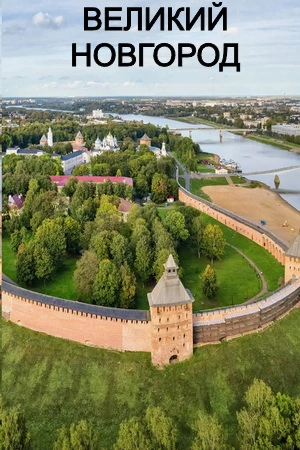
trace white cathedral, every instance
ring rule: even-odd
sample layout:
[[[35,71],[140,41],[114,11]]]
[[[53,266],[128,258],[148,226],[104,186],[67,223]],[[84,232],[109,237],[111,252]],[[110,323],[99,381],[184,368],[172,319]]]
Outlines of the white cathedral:
[[[98,136],[94,144],[93,154],[100,154],[104,152],[105,151],[114,151],[119,150],[119,148],[116,137],[110,133],[101,141]]]

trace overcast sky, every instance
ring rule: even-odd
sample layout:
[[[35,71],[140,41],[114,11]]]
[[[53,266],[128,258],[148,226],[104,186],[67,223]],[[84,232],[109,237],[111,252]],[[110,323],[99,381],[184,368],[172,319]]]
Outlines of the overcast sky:
[[[300,8],[300,0],[241,0],[222,3],[228,10],[228,31],[224,32],[220,24],[212,31],[199,31],[196,26],[190,32],[177,30],[161,32],[157,26],[149,32],[137,31],[136,26],[130,32],[90,31],[83,31],[83,7],[97,7],[102,10],[105,6],[125,7],[123,1],[61,0],[57,2],[50,0],[4,0],[3,11],[3,80],[2,85],[4,97],[65,96],[169,96],[256,95],[300,95],[300,30],[299,26]],[[208,68],[201,66],[195,58],[184,61],[184,67],[178,68],[175,64],[168,68],[160,68],[154,63],[150,51],[145,62],[145,67],[118,68],[116,64],[107,68],[101,68],[92,61],[92,67],[87,68],[82,61],[75,69],[71,64],[71,46],[73,42],[78,43],[78,49],[82,51],[87,42],[91,42],[93,48],[98,44],[107,42],[113,45],[123,42],[129,42],[133,44],[166,42],[176,46],[179,42],[192,43],[197,46],[210,42],[222,49],[223,43],[237,42],[239,45],[241,72],[237,72],[233,67],[224,68],[224,72],[219,72],[218,65]],[[176,0],[163,3],[156,0],[149,2],[129,0],[126,4],[131,7],[143,7],[150,6],[153,13],[161,6],[177,8],[190,6],[195,13],[201,6],[208,7],[213,5],[208,0],[180,2]]]

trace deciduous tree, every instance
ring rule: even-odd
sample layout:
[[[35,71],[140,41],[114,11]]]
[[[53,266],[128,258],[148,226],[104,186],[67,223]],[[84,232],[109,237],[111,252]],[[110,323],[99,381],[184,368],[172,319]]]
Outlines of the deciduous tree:
[[[189,237],[189,233],[185,225],[185,222],[184,215],[180,213],[181,212],[174,210],[172,210],[168,212],[163,220],[163,223],[167,230],[169,231],[173,238],[175,242],[179,243],[180,241],[184,241]]]
[[[31,241],[28,245],[21,244],[19,248],[18,253],[16,264],[16,274],[18,282],[27,286],[30,286],[33,282],[35,278],[35,265],[34,250],[34,246]]]
[[[194,426],[194,428],[196,435],[192,445],[192,450],[230,450],[226,443],[225,439],[225,435],[224,431],[222,427],[214,416],[210,416],[203,412],[201,412]]]
[[[219,287],[218,288],[217,278],[216,274],[213,268],[209,265],[208,264],[204,272],[201,276],[202,290],[204,294],[207,298],[211,298],[215,297]]]
[[[92,300],[93,286],[97,275],[99,262],[96,254],[90,251],[85,251],[83,255],[80,259],[76,264],[76,269],[74,273],[74,280],[77,292],[80,298],[86,300]]]
[[[20,405],[7,409],[6,409],[1,405],[0,411],[1,415],[0,426],[0,440],[1,449],[6,450],[31,450],[31,442],[30,435],[28,432],[24,415],[23,414]]]
[[[224,238],[223,233],[221,229],[218,225],[214,225],[208,224],[205,228],[203,234],[203,250],[207,257],[211,259],[211,265],[214,259],[221,259],[225,251],[225,246],[226,242]]]
[[[93,287],[93,299],[96,304],[104,306],[108,306],[117,307],[119,304],[119,295],[118,293],[120,285],[120,279],[118,271],[115,265],[111,261],[106,259],[100,262],[98,271],[95,280]]]
[[[75,424],[73,423],[69,428],[65,427],[61,428],[58,432],[58,437],[54,444],[53,450],[94,450],[99,449],[99,445],[94,428],[85,420],[81,420],[81,421]]]

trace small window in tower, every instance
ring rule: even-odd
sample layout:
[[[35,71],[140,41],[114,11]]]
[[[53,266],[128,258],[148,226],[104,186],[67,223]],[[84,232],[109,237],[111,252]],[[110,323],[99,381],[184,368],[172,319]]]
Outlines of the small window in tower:
[[[179,321],[180,319],[180,314],[178,317]]]
[[[184,338],[187,336],[184,334],[183,337]]]
[[[167,318],[167,322],[169,322],[169,318]]]
[[[159,323],[161,323],[161,318],[159,318]]]
[[[157,330],[159,333],[160,329],[160,328],[158,328]]]
[[[183,348],[185,345],[185,343],[183,343]]]
[[[175,269],[173,269],[173,272],[175,272]]]
[[[161,340],[161,338],[159,338],[159,343]]]
[[[173,337],[173,342],[175,339],[175,337]]]

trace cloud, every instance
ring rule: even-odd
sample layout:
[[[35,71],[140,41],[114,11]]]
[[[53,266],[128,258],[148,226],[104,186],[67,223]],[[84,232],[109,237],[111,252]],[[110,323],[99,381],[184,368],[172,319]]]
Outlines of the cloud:
[[[136,83],[134,82],[127,81],[123,83],[123,87],[131,87],[135,86]]]
[[[51,83],[46,83],[41,87],[44,89],[50,89],[55,88],[59,85],[55,82],[49,82]]]
[[[15,23],[11,22],[3,28],[3,34],[10,35],[18,35],[25,32],[26,31],[25,27],[23,27]]]
[[[60,15],[55,17],[48,13],[38,12],[33,16],[32,21],[35,26],[42,27],[57,29],[62,27],[64,24],[64,17]]]
[[[238,28],[236,27],[230,27],[225,31],[223,32],[226,34],[237,34],[238,32]]]

